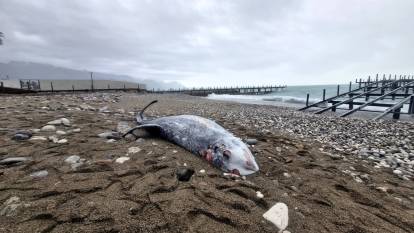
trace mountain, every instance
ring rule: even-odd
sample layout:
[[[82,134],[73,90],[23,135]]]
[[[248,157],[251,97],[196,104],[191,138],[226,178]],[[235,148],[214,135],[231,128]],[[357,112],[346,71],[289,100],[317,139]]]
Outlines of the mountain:
[[[28,62],[11,61],[7,63],[0,63],[0,79],[32,79],[36,80],[49,79],[60,80],[65,79],[86,80],[90,80],[90,71],[71,69],[44,64]],[[183,88],[184,86],[176,82],[166,82],[144,79],[140,79],[125,75],[110,74],[110,73],[93,72],[93,78],[96,80],[105,80],[124,81],[141,83],[146,84],[147,89],[170,89]]]

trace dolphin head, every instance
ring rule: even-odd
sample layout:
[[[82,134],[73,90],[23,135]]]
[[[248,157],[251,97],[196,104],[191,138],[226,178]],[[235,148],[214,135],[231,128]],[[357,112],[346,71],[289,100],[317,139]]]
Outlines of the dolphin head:
[[[213,153],[215,158],[222,158],[221,168],[226,171],[239,175],[249,175],[254,173],[258,171],[259,167],[257,164],[253,155],[247,146],[240,139],[236,138],[232,138],[227,140],[222,140],[214,145],[213,149]]]

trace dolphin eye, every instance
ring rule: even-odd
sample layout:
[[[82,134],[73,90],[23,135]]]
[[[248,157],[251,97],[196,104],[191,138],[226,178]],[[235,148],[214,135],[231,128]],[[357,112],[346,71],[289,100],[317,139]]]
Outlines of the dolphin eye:
[[[231,154],[232,153],[228,150],[225,150],[223,153],[223,157],[228,160],[230,158]]]

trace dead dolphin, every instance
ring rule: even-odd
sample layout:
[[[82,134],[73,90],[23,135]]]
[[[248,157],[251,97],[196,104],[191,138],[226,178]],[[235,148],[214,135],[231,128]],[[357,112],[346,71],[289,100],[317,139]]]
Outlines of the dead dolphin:
[[[143,113],[149,106],[157,102],[156,100],[149,104],[137,114],[136,119],[138,126],[131,129],[123,135],[131,134],[136,135],[132,132],[137,129],[144,129],[151,133],[158,135],[165,139],[174,143],[202,157],[210,163],[224,171],[239,175],[248,175],[257,172],[259,169],[254,157],[246,145],[238,138],[213,121],[199,116],[189,115],[183,115],[162,117],[150,120],[144,118]]]

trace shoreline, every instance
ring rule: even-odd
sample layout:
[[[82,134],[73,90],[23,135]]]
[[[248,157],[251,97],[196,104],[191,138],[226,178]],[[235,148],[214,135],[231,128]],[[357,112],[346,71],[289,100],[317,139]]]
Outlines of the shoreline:
[[[413,213],[414,191],[413,177],[414,153],[414,126],[412,122],[373,121],[299,112],[287,107],[239,103],[180,95],[137,95],[125,93],[91,93],[59,96],[0,96],[3,103],[0,116],[0,159],[16,156],[30,157],[31,161],[15,166],[0,165],[0,229],[6,232],[29,231],[71,232],[76,231],[167,232],[276,232],[277,228],[261,216],[277,202],[286,203],[289,209],[289,223],[287,230],[294,232],[408,232],[414,227],[414,220],[409,217]],[[146,111],[147,116],[152,117],[171,115],[192,114],[212,119],[243,140],[250,138],[258,139],[258,143],[251,149],[259,163],[260,171],[244,179],[228,177],[196,156],[173,144],[157,138],[146,138],[136,141],[102,139],[96,135],[119,128],[119,122],[126,122],[131,128],[135,112],[154,99],[160,101]],[[176,181],[175,170],[185,164],[196,172],[188,183]],[[56,125],[58,131],[37,131],[49,122],[64,117],[70,121],[70,126]],[[17,130],[30,130],[40,140],[14,141],[12,137]],[[76,155],[80,157],[75,165],[65,162],[67,158]],[[68,141],[62,144],[49,139],[51,135]],[[35,177],[38,171],[48,171],[47,176]],[[256,196],[257,190],[263,194],[263,198]],[[24,223],[16,224],[25,219]]]

